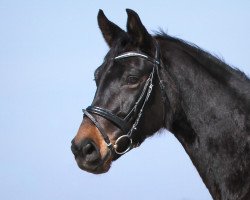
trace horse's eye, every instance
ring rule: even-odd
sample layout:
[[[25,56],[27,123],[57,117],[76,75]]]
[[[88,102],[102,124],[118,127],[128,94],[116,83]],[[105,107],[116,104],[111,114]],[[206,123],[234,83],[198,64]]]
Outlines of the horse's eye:
[[[134,84],[138,83],[139,79],[138,77],[134,76],[131,76],[127,77],[127,83],[132,85],[133,84]]]

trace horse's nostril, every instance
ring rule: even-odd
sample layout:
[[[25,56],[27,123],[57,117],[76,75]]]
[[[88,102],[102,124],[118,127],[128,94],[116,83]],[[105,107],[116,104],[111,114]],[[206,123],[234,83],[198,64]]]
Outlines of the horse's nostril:
[[[83,153],[86,154],[91,154],[96,150],[94,145],[91,143],[87,143],[83,148]]]
[[[89,140],[84,140],[83,142],[79,143],[78,144],[73,141],[72,142],[71,148],[72,152],[77,159],[89,164],[96,164],[96,162],[98,162],[101,156],[98,148],[93,141]]]
[[[82,155],[85,160],[89,162],[93,162],[98,160],[100,156],[99,153],[99,152],[96,146],[92,141],[89,141],[85,143],[86,144],[82,146]]]

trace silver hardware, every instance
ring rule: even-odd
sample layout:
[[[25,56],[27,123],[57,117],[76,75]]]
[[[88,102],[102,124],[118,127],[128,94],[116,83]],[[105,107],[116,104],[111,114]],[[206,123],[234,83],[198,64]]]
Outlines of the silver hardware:
[[[147,57],[146,55],[135,52],[126,52],[128,53],[124,53],[114,58],[114,59],[118,59],[132,57],[139,57],[137,56],[142,57],[148,59],[148,55]]]
[[[123,135],[119,137],[116,141],[113,147],[114,147],[114,149],[115,153],[121,155],[127,153],[130,149],[131,151],[132,143],[132,139],[127,135]],[[120,141],[125,140],[127,139],[128,143],[129,141],[127,148],[123,151],[119,152],[118,149],[119,145],[118,145]]]

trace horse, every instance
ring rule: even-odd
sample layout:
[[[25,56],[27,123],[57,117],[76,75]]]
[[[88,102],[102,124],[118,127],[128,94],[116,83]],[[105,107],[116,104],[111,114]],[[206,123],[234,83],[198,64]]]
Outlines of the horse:
[[[97,18],[99,27],[108,46],[109,50],[102,65],[96,69],[94,75],[97,88],[92,104],[83,111],[83,120],[76,135],[72,141],[71,148],[78,166],[83,170],[96,174],[105,173],[110,169],[111,163],[134,148],[138,147],[147,138],[153,135],[160,129],[167,129],[175,136],[182,145],[193,163],[206,186],[214,199],[241,200],[250,199],[250,79],[241,71],[228,65],[215,56],[188,42],[168,35],[162,31],[158,32],[154,35],[149,34],[136,12],[130,9],[126,9],[128,17],[127,22],[127,32],[122,29],[107,18],[102,10],[99,10]]]

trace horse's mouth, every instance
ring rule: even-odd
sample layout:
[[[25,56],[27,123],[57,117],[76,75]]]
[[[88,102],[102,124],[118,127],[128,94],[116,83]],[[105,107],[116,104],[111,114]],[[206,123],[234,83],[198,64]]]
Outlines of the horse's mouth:
[[[111,166],[112,162],[112,157],[109,153],[101,160],[100,160],[93,162],[90,163],[85,161],[79,157],[75,157],[75,159],[79,168],[85,171],[95,174],[100,174],[108,172]]]

